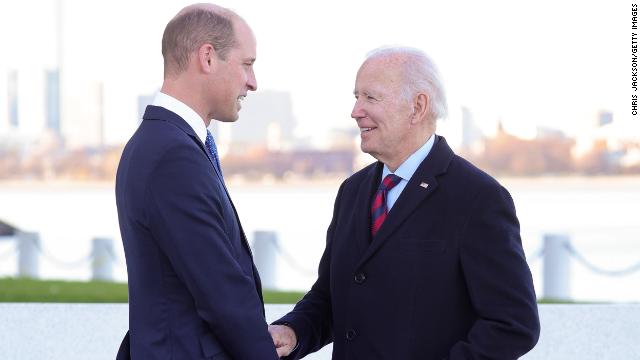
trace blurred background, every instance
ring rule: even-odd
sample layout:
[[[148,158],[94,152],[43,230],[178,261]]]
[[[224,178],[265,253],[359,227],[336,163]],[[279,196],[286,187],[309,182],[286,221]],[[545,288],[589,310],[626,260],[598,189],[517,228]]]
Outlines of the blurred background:
[[[539,1],[529,4],[504,1],[467,2],[417,1],[325,1],[321,2],[240,0],[216,2],[237,11],[253,27],[258,43],[257,92],[248,95],[236,124],[211,124],[221,155],[225,178],[251,243],[257,230],[272,242],[261,261],[267,284],[272,288],[304,291],[313,284],[339,182],[374,160],[359,150],[359,132],[351,115],[355,75],[367,52],[382,45],[410,45],[426,51],[440,67],[449,100],[449,116],[437,126],[457,152],[500,180],[512,192],[521,224],[523,242],[539,297],[543,293],[544,238],[562,238],[565,245],[559,267],[563,298],[578,301],[640,302],[640,225],[637,208],[640,203],[640,117],[631,114],[631,6],[625,2],[601,3]],[[125,282],[126,272],[115,206],[114,179],[121,152],[162,82],[161,36],[167,22],[188,2],[43,0],[31,2],[11,0],[0,2],[0,278],[20,275],[20,249],[14,232],[37,233],[37,261],[34,276],[41,279],[87,280],[94,277],[95,239],[111,239],[109,280]]]

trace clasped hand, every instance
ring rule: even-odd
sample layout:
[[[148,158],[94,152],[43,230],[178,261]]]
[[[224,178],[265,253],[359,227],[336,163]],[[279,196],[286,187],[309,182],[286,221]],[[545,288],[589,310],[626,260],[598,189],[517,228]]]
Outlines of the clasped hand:
[[[283,325],[269,325],[268,330],[271,335],[279,357],[283,357],[287,356],[295,349],[297,342],[297,338],[295,332],[289,326]]]

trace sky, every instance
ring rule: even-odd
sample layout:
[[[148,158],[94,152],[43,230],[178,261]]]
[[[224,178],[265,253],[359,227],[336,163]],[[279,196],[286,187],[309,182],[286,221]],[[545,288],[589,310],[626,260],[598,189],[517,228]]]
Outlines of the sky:
[[[593,126],[600,110],[612,111],[616,122],[639,123],[631,115],[631,3],[626,1],[594,2],[550,1],[526,2],[504,1],[467,1],[453,2],[424,0],[364,1],[295,1],[226,0],[216,2],[232,9],[245,18],[255,32],[258,44],[258,57],[255,67],[259,90],[278,90],[291,92],[298,135],[321,139],[330,129],[356,127],[350,115],[354,100],[352,92],[356,73],[367,52],[379,46],[404,45],[420,48],[431,56],[440,69],[448,95],[450,118],[441,123],[443,131],[455,132],[462,106],[469,108],[475,120],[487,132],[493,131],[499,119],[510,132],[523,136],[532,136],[538,126],[556,128],[574,136]],[[5,0],[0,3],[0,68],[54,68],[60,61],[58,48],[64,49],[64,72],[80,79],[93,79],[104,82],[107,89],[133,104],[137,96],[158,91],[162,80],[161,36],[165,25],[188,1],[108,1],[51,0],[31,1]],[[132,130],[128,112],[109,125],[113,132],[126,137]],[[58,44],[55,36],[57,3],[61,4],[66,43]]]

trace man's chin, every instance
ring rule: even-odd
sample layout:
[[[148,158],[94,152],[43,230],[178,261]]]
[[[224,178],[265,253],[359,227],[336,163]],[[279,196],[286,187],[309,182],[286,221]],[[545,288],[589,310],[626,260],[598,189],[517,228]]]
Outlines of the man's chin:
[[[380,153],[373,148],[372,146],[368,146],[368,144],[364,144],[362,142],[360,148],[362,152],[367,154],[379,161],[383,161],[381,160],[380,159]]]
[[[371,155],[374,149],[373,148],[371,145],[371,143],[365,140],[366,141],[361,141],[361,143],[360,147],[362,152],[366,153]]]
[[[221,122],[236,122],[239,118],[239,116],[237,112],[234,116],[220,116],[217,118],[214,119]]]

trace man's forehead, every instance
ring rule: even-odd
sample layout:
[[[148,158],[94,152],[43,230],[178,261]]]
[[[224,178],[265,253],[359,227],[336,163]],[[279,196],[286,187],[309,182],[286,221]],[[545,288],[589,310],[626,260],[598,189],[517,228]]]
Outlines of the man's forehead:
[[[367,61],[362,65],[357,74],[356,83],[360,83],[364,82],[369,83],[381,83],[390,85],[391,84],[399,82],[402,77],[402,67],[397,63],[389,63],[385,61],[378,61],[378,58],[371,61]]]
[[[241,57],[251,57],[255,58],[256,46],[256,40],[253,32],[247,23],[242,20],[243,19],[239,19],[233,23],[235,35],[237,42],[234,50],[242,52]]]
[[[405,54],[383,54],[379,55],[375,55],[365,60],[360,69],[384,67],[385,71],[390,72],[397,72],[403,69],[406,65],[409,60],[408,56]]]

